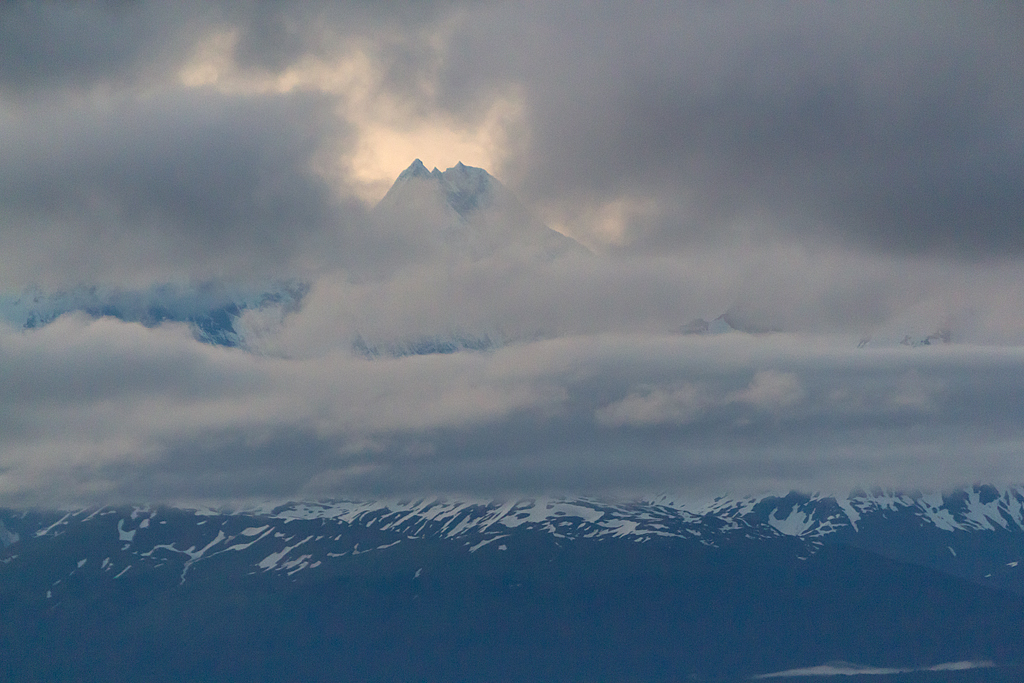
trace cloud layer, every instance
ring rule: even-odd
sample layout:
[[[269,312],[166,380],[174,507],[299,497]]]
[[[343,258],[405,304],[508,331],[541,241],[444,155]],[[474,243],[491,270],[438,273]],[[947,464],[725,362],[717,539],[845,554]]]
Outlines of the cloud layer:
[[[295,276],[312,283],[302,308],[285,316],[246,313],[247,349],[224,349],[198,343],[182,325],[155,327],[69,315],[40,330],[0,330],[0,504],[442,494],[511,495],[551,492],[741,491],[889,486],[930,487],[1021,481],[1024,372],[1024,14],[1017,3],[834,2],[818,5],[779,1],[756,4],[649,2],[641,6],[438,2],[366,3],[6,3],[0,6],[0,132],[6,162],[0,174],[0,288],[11,294],[31,285],[50,291],[84,285],[129,288],[213,280],[247,286]],[[385,227],[371,207],[416,155],[429,166],[485,165],[525,203],[516,214],[487,215],[487,230],[515,231],[535,216],[592,249],[551,260],[510,249],[469,256],[451,253],[423,227],[433,218],[414,206],[391,214]],[[352,349],[357,338],[372,346],[459,335],[499,342],[492,351],[369,360]],[[692,320],[723,315],[747,333],[680,335]],[[952,343],[906,349],[936,332]]]
[[[844,487],[882,483],[889,486],[938,487],[981,480],[1007,483],[1024,477],[1019,448],[1024,434],[1024,352],[1020,348],[959,345],[855,349],[852,338],[806,336],[599,334],[512,344],[496,351],[368,360],[342,348],[307,358],[277,358],[200,344],[180,325],[150,329],[114,320],[66,316],[37,332],[4,331],[0,337],[0,365],[7,394],[0,410],[4,426],[2,494],[9,502],[234,499],[253,497],[414,495],[425,492],[486,495],[582,491],[632,495],[657,488],[698,493]]]

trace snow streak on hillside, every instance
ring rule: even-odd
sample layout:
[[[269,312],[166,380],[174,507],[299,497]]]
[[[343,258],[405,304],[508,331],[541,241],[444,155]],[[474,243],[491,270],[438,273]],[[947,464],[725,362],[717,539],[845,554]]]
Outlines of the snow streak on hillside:
[[[645,501],[618,502],[591,498],[549,498],[500,502],[434,499],[365,502],[341,501],[271,503],[234,510],[149,507],[83,509],[28,524],[25,515],[6,514],[8,526],[21,529],[23,538],[57,538],[87,524],[109,527],[120,547],[95,550],[104,556],[90,559],[114,577],[169,562],[179,563],[182,582],[196,563],[227,553],[245,553],[250,571],[294,573],[323,566],[341,557],[388,549],[413,540],[455,542],[471,554],[488,546],[500,551],[538,533],[562,541],[627,541],[644,544],[661,538],[717,548],[742,543],[765,543],[791,536],[801,541],[806,556],[833,542],[851,543],[889,553],[908,552],[921,563],[937,563],[946,571],[975,572],[987,568],[977,579],[1024,587],[1018,564],[1024,560],[1024,489],[978,486],[946,494],[858,493],[845,497],[790,495],[735,498],[723,497],[701,503],[664,495]],[[10,546],[6,563],[16,559],[19,535],[2,526],[4,543]],[[977,556],[978,543],[992,545],[987,556]]]

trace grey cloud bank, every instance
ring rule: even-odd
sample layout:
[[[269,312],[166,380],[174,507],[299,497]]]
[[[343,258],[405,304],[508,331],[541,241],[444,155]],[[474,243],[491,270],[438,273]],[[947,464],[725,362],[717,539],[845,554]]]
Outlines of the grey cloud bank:
[[[96,284],[140,290],[161,282],[259,283],[300,276],[312,285],[301,309],[282,316],[245,313],[246,349],[203,345],[181,324],[155,327],[70,315],[36,331],[0,328],[0,500],[3,504],[442,494],[506,495],[554,492],[745,491],[1021,482],[1024,376],[1024,102],[1024,15],[1016,3],[647,3],[642,6],[439,2],[376,6],[354,3],[55,5],[7,3],[0,10],[0,283],[6,292]],[[365,195],[385,169],[413,161],[405,142],[414,133],[486,150],[508,191],[495,205],[460,213],[430,195],[373,211]],[[492,351],[368,360],[352,349],[357,337],[370,346],[461,334],[497,340]],[[688,321],[727,313],[744,328],[781,330],[772,334],[682,335]],[[523,236],[547,235],[544,221],[592,248],[538,257]],[[906,349],[897,342],[939,332],[952,343]],[[453,234],[473,248],[452,249]]]
[[[680,248],[696,241],[719,240],[727,227],[766,236],[823,239],[893,253],[978,258],[1020,253],[1023,109],[1014,94],[1024,83],[1021,6],[1010,3],[832,3],[813,6],[773,1],[750,7],[736,3],[648,4],[641,9],[613,3],[594,8],[544,6],[528,13],[508,5],[482,16],[482,27],[458,36],[447,87],[456,102],[473,95],[472,85],[486,79],[522,78],[530,105],[530,151],[514,160],[513,167],[531,193],[557,204],[594,196],[651,198],[659,210],[635,226],[633,247]],[[530,50],[515,50],[522,35],[530,35]],[[574,25],[568,35],[554,27]]]
[[[0,178],[0,199],[6,208],[0,244],[6,253],[22,257],[8,260],[4,279],[7,283],[32,281],[124,281],[210,275],[243,276],[247,272],[271,272],[290,262],[300,241],[334,228],[340,213],[332,204],[328,187],[306,167],[319,141],[313,136],[324,105],[314,97],[226,97],[213,92],[191,91],[140,98],[116,98],[100,111],[87,104],[33,107],[1,130],[9,141]]]
[[[323,83],[261,96],[182,86],[179,78],[209,35],[233,35],[229,56],[239,77],[273,79],[306,59],[329,59],[356,45],[382,75],[360,97],[387,97],[405,126],[430,115],[465,124],[479,118],[496,91],[513,90],[522,101],[523,121],[510,135],[499,172],[521,195],[586,238],[602,206],[625,202],[619,247],[646,253],[724,242],[755,248],[768,241],[799,240],[831,248],[853,247],[905,255],[988,260],[1021,253],[1024,108],[1016,94],[1024,87],[1024,16],[1016,3],[830,3],[811,7],[774,1],[752,8],[733,3],[646,3],[642,9],[614,3],[585,9],[559,3],[414,3],[377,13],[358,3],[204,4],[181,12],[152,3],[39,7],[9,2],[3,10],[4,134],[13,148],[10,204],[25,208],[4,229],[9,235],[29,224],[96,236],[101,225],[122,223],[170,243],[159,250],[170,255],[175,239],[195,240],[201,222],[211,258],[228,258],[233,237],[265,246],[285,266],[324,247],[309,232],[327,233],[353,221],[308,173],[319,144],[342,156],[353,151],[346,117],[326,116],[331,96],[312,96]],[[175,194],[180,220],[166,216],[160,190]]]
[[[737,332],[714,336],[590,335],[516,344],[490,352],[366,360],[344,349],[306,359],[273,358],[199,344],[180,326],[150,329],[109,319],[95,321],[69,316],[35,332],[5,331],[0,340],[4,386],[11,388],[3,404],[3,496],[13,502],[224,499],[340,495],[412,495],[425,492],[490,495],[577,490],[621,494],[667,487],[701,494],[785,488],[829,490],[881,482],[891,486],[939,487],[976,480],[1011,482],[1024,476],[1018,449],[1024,430],[1024,353],[1017,347],[948,346],[925,348],[856,349],[852,338],[759,337]]]

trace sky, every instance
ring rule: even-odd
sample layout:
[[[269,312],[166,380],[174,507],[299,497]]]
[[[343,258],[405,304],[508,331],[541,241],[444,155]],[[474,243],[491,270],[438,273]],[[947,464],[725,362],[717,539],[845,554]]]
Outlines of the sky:
[[[128,290],[216,283],[245,289],[291,278],[311,286],[298,310],[245,314],[245,348],[204,345],[181,323],[153,327],[72,313],[38,329],[0,328],[0,505],[231,501],[322,497],[726,494],[866,488],[941,489],[979,482],[1024,483],[1024,69],[1024,9],[1018,2],[606,2],[110,2],[0,3],[0,293],[58,292],[81,286]],[[479,220],[520,246],[457,254],[429,229],[441,209],[421,203],[388,213],[374,207],[416,158],[443,171],[460,163],[485,169],[501,183],[503,208]],[[352,340],[383,346],[425,338],[485,338],[499,342],[488,350],[367,360]],[[542,223],[586,247],[541,259],[522,245]],[[740,331],[707,335],[681,334],[691,321],[724,315]]]

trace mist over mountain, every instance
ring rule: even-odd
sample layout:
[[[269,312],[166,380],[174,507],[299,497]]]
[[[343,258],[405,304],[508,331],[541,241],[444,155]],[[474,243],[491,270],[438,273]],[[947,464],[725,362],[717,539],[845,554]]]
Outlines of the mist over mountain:
[[[350,338],[352,351],[369,358],[493,349],[507,343],[557,337],[565,334],[646,330],[691,333],[739,331],[756,334],[799,331],[801,326],[773,307],[759,308],[750,302],[692,299],[702,273],[671,272],[649,267],[640,275],[622,269],[623,264],[594,254],[568,236],[550,229],[487,170],[459,164],[442,172],[437,167],[429,172],[418,158],[400,174],[353,239],[359,258],[338,258],[346,266],[309,279],[296,278],[241,285],[223,279],[194,284],[155,284],[140,290],[92,283],[49,292],[38,286],[0,297],[0,317],[15,327],[29,329],[49,324],[62,314],[76,311],[94,318],[108,316],[153,327],[165,321],[188,323],[199,342],[287,354],[265,336],[281,331],[285,317],[300,310],[311,289],[344,289],[337,296],[355,302],[333,301],[330,311],[315,313],[326,317],[348,310],[350,320],[338,320],[336,329]],[[855,335],[858,346],[916,346],[976,339],[986,323],[973,314],[954,318],[905,317]],[[711,324],[698,317],[682,323],[695,308],[712,318]],[[644,306],[631,306],[631,296],[644,296]]]
[[[547,227],[534,215],[503,185],[484,169],[459,164],[442,172],[436,168],[429,172],[417,158],[399,177],[373,211],[374,227],[383,234],[408,239],[419,249],[432,254],[476,260],[504,252],[510,257],[530,257],[549,260],[568,254],[587,252],[578,242]],[[400,234],[403,229],[414,234]]]
[[[155,285],[142,291],[96,286],[82,286],[68,290],[48,293],[38,288],[27,289],[17,294],[0,298],[0,319],[16,327],[31,329],[50,324],[60,316],[72,312],[79,312],[94,318],[109,316],[125,322],[140,323],[149,328],[165,322],[188,323],[199,341],[224,346],[246,346],[245,331],[238,322],[245,311],[276,311],[280,316],[297,309],[310,285],[298,280],[270,283],[264,288],[242,289],[214,281],[193,286]]]
[[[870,330],[832,330],[824,308],[820,328],[805,329],[778,304],[763,308],[716,295],[705,286],[722,264],[702,259],[684,268],[677,259],[639,263],[587,250],[546,226],[485,170],[460,164],[443,172],[415,161],[398,177],[362,228],[368,254],[362,269],[339,267],[309,277],[241,287],[224,281],[134,289],[94,285],[48,292],[38,287],[0,298],[0,312],[9,324],[0,338],[10,392],[11,444],[0,483],[17,504],[126,502],[442,494],[496,497],[555,492],[630,494],[672,490],[714,495],[723,492],[848,491],[881,483],[903,490],[942,490],[980,481],[1009,486],[1024,478],[1012,444],[1021,424],[1018,348],[979,342],[991,327],[982,315],[942,316],[926,305]],[[64,467],[67,449],[81,454],[78,466]],[[76,447],[83,428],[90,434],[90,448]],[[36,399],[48,391],[63,397],[58,401]]]
[[[579,243],[545,226],[510,191],[483,169],[458,165],[443,172],[435,169],[429,173],[418,158],[399,177],[373,211],[366,238],[385,251],[414,254],[413,261],[440,259],[447,263],[472,262],[487,258],[509,262],[545,263],[566,255],[584,255],[589,252]],[[242,314],[277,311],[279,319],[299,308],[311,284],[298,278],[242,288],[229,282],[213,281],[187,286],[158,284],[141,291],[93,285],[52,292],[36,287],[0,299],[0,318],[15,326],[30,329],[50,323],[62,314],[78,311],[94,318],[107,316],[152,327],[166,321],[189,323],[199,341],[226,346],[248,346]],[[448,353],[461,349],[487,349],[504,340],[496,325],[489,330],[462,332],[442,331],[430,336],[410,336],[374,342],[370,347],[357,332],[353,348],[367,356]]]

